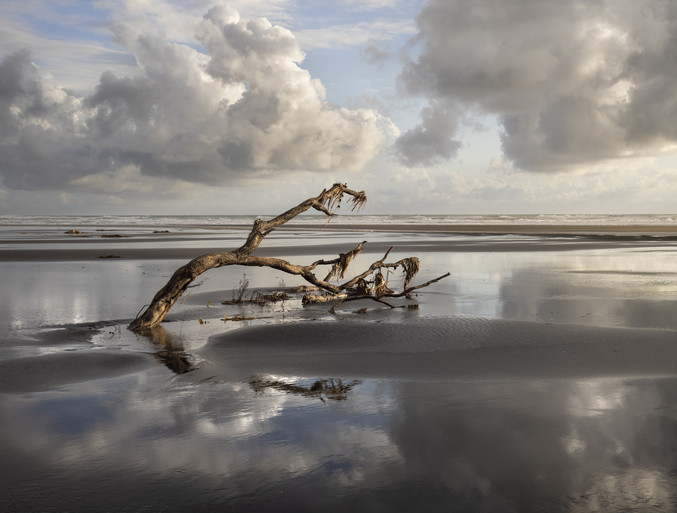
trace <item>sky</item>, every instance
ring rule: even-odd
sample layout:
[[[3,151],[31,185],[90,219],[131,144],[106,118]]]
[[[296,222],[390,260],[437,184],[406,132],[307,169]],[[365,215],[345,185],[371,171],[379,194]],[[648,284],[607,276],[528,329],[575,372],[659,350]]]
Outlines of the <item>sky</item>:
[[[0,214],[276,214],[338,181],[368,193],[366,213],[474,214],[511,213],[674,213],[677,183],[677,3],[672,0],[242,0],[3,0],[0,4]]]

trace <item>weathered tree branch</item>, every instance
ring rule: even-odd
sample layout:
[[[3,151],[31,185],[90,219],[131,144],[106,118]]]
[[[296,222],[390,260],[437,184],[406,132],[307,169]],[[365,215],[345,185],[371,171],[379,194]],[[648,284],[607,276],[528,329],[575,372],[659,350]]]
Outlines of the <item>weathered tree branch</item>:
[[[339,306],[344,302],[369,299],[384,304],[394,309],[394,307],[382,299],[385,298],[391,298],[408,297],[414,291],[428,286],[439,281],[444,278],[450,276],[450,272],[419,285],[410,287],[406,287],[403,291],[396,293],[391,291],[380,294],[368,290],[364,293],[360,293],[351,295],[347,294],[342,294],[338,297],[334,298],[337,300],[330,310],[333,314]]]
[[[393,269],[401,266],[405,273],[404,291],[400,295],[405,295],[410,291],[426,285],[408,288],[409,283],[418,270],[419,265],[417,257],[406,258],[394,263],[384,262],[392,248],[387,251],[383,258],[375,262],[365,271],[342,284],[330,283],[333,278],[342,279],[352,259],[360,253],[366,241],[359,244],[350,251],[330,260],[318,260],[306,266],[293,264],[283,259],[257,256],[252,255],[267,235],[300,214],[312,208],[324,213],[331,218],[345,195],[349,196],[352,210],[360,209],[366,202],[367,198],[364,192],[351,190],[344,184],[334,184],[331,188],[323,190],[317,197],[310,198],[267,222],[257,218],[245,243],[235,251],[204,254],[198,257],[176,270],[165,286],[157,292],[149,306],[131,322],[128,328],[135,331],[141,331],[159,325],[174,304],[196,278],[209,269],[232,265],[268,267],[290,274],[300,276],[319,289],[323,290],[340,300],[340,294],[344,291],[348,292],[348,296],[368,295],[371,299],[385,297],[395,297],[387,287],[380,269]],[[317,267],[331,264],[331,269],[324,279],[318,278],[314,272]],[[374,282],[379,282],[369,291],[366,286],[366,278],[374,273]],[[429,284],[444,278],[441,277],[428,283]]]

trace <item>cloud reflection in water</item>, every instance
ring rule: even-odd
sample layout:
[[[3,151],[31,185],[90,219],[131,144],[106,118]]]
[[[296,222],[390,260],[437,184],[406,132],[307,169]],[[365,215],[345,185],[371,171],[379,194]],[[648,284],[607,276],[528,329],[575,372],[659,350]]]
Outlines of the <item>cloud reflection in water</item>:
[[[3,395],[0,400],[4,425],[4,490],[0,496],[4,511],[17,511],[18,501],[29,501],[32,508],[84,510],[124,503],[130,508],[152,505],[169,511],[206,510],[221,504],[245,511],[289,505],[301,510],[342,508],[433,511],[453,507],[466,511],[578,511],[652,508],[670,512],[675,506],[677,455],[676,416],[677,379],[623,380],[619,378],[576,380],[432,382],[368,380],[351,389],[346,401],[323,401],[273,390],[259,395],[245,383],[166,381],[168,370],[157,369],[140,374],[74,386],[64,390],[19,396]]]

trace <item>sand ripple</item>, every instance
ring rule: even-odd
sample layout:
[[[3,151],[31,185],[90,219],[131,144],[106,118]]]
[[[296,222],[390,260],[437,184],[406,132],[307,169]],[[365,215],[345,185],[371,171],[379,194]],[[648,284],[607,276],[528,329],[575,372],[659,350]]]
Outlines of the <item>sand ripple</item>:
[[[373,377],[453,379],[527,377],[565,377],[609,375],[628,376],[666,375],[677,373],[677,334],[670,330],[612,328],[479,319],[459,317],[455,318],[422,318],[405,323],[343,322],[311,322],[253,327],[213,337],[204,350],[204,356],[216,366],[222,363],[246,373],[255,374],[259,372],[365,378]]]

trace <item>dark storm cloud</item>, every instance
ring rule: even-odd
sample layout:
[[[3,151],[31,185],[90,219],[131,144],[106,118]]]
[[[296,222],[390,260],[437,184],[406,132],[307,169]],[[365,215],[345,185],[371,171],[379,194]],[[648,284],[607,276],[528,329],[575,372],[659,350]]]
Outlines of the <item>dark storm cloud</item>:
[[[93,92],[81,98],[64,89],[45,85],[27,50],[6,56],[0,63],[0,174],[4,187],[30,189],[91,188],[104,182],[93,178],[98,175],[112,177],[133,169],[144,175],[211,184],[232,183],[255,176],[301,170],[320,172],[358,170],[378,152],[383,138],[380,126],[383,120],[374,111],[365,109],[345,110],[326,103],[324,86],[299,65],[304,57],[292,33],[263,19],[247,20],[224,8],[211,8],[196,32],[206,54],[184,44],[168,42],[165,37],[133,23],[116,25],[114,35],[134,58],[140,71],[135,77],[121,77],[109,71],[102,74]]]
[[[484,113],[498,116],[504,153],[520,168],[531,170],[557,170],[583,163],[640,152],[677,141],[677,90],[673,87],[677,76],[677,3],[667,0],[482,0],[475,2],[439,0],[429,0],[417,20],[421,53],[406,63],[399,82],[405,91],[439,100],[453,101]],[[397,144],[404,163],[423,162],[408,145]],[[454,138],[459,120],[447,123],[447,133],[443,135],[419,129],[430,138]]]

